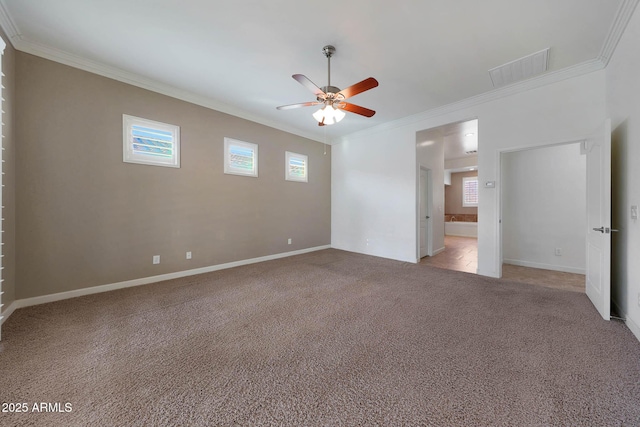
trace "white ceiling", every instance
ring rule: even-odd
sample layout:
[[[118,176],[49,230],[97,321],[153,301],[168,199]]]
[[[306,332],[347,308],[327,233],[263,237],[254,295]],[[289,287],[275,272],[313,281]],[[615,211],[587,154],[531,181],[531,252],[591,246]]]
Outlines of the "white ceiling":
[[[319,2],[292,0],[239,0],[233,1],[179,0],[0,0],[0,22],[18,49],[171,94],[318,140],[330,139],[426,111],[494,90],[487,70],[549,47],[549,72],[601,59],[619,11],[629,0],[421,0],[391,2],[386,0],[326,0]],[[332,85],[344,88],[373,75],[381,85],[352,99],[353,103],[378,111],[372,119],[350,114],[338,125],[319,128],[311,116],[316,108],[280,111],[275,106],[314,100],[312,94],[290,77],[295,73],[304,74],[319,86],[326,85],[326,60],[320,49],[330,43],[338,49],[332,60]]]

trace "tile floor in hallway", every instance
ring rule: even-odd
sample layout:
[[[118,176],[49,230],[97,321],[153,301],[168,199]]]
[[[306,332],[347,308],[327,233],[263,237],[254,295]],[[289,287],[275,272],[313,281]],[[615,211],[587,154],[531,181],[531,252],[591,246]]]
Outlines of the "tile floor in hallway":
[[[445,236],[445,250],[431,257],[426,257],[422,258],[420,263],[451,270],[462,271],[472,273],[476,273],[477,267],[477,239],[473,238],[452,236]]]
[[[585,292],[585,275],[547,270],[503,264],[503,280],[534,284],[578,292]],[[477,238],[450,236],[445,236],[445,250],[435,256],[422,258],[421,264],[430,265],[441,268],[472,273],[476,273],[477,267]]]

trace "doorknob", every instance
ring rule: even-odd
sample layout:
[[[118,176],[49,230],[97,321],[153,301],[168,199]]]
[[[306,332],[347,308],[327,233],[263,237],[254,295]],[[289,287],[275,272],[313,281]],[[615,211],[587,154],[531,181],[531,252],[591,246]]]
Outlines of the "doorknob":
[[[598,231],[602,233],[604,233],[604,227],[600,227],[598,228],[593,228],[594,231]]]
[[[426,216],[426,219],[429,219],[430,217],[431,216]],[[616,229],[616,231],[617,231],[617,230]]]

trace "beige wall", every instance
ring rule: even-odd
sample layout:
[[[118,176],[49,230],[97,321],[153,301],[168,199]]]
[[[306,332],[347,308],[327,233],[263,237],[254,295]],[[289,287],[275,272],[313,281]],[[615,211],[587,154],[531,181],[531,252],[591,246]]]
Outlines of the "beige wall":
[[[451,178],[451,185],[445,187],[445,214],[477,214],[477,207],[462,207],[462,178],[467,177],[478,177],[478,171],[470,171],[468,172],[464,172],[452,173]]]
[[[330,147],[314,141],[23,53],[18,51],[16,64],[18,100],[16,114],[16,129],[19,142],[17,157],[17,213],[20,220],[17,231],[17,298],[32,297],[224,263],[330,244]],[[181,126],[181,169],[122,163],[122,113]],[[230,137],[259,145],[259,179],[223,174],[223,137]],[[285,150],[309,155],[309,183],[287,182],[284,178]],[[152,265],[152,255],[161,255],[161,265]],[[193,260],[185,260],[185,251],[193,251]],[[287,245],[287,238],[293,238],[293,245]]]
[[[16,245],[15,241],[16,233],[16,215],[15,184],[16,180],[14,122],[15,92],[15,60],[16,52],[5,33],[0,30],[0,36],[5,41],[6,46],[2,60],[2,71],[5,75],[2,79],[4,87],[2,94],[5,100],[2,104],[3,114],[3,130],[4,138],[2,142],[3,151],[2,158],[5,162],[3,166],[4,175],[2,179],[4,187],[2,191],[2,216],[4,220],[2,225],[3,229],[3,247],[2,252],[4,256],[2,263],[4,269],[2,273],[3,282],[2,287],[3,292],[2,299],[3,309],[6,310],[15,299],[15,285],[16,259],[15,255]]]

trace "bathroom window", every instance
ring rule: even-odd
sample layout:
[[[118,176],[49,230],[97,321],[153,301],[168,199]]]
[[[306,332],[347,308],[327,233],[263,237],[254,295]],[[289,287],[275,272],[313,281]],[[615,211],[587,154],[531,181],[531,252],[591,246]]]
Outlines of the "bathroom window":
[[[462,195],[463,199],[462,201],[463,207],[478,207],[478,177],[464,177],[462,181]]]

